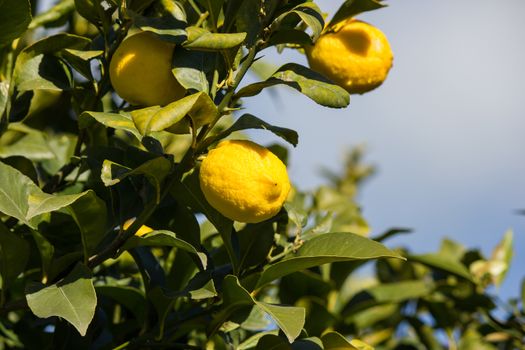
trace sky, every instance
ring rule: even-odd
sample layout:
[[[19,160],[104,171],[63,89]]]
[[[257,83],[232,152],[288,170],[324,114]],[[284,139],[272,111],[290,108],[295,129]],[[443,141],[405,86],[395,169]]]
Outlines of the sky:
[[[386,242],[388,246],[406,245],[418,253],[435,251],[443,237],[452,238],[469,247],[480,248],[487,256],[509,228],[513,228],[515,252],[512,267],[505,282],[499,291],[503,297],[518,296],[520,281],[525,275],[525,216],[516,214],[517,209],[525,209],[525,163],[523,155],[525,147],[525,87],[525,20],[525,2],[521,0],[494,1],[490,0],[399,0],[387,2],[389,7],[357,17],[379,27],[388,37],[394,53],[394,65],[385,83],[373,92],[363,95],[352,95],[350,107],[343,109],[330,109],[319,106],[304,96],[286,87],[271,88],[278,98],[266,91],[254,98],[245,99],[246,112],[254,114],[273,124],[296,129],[300,134],[299,147],[290,149],[290,178],[301,189],[310,189],[325,182],[318,169],[325,167],[335,170],[341,169],[346,149],[364,143],[367,148],[367,161],[376,165],[379,171],[364,187],[360,197],[364,213],[376,235],[391,227],[411,227],[415,233]],[[273,49],[262,52],[266,60],[277,65],[292,61],[306,65],[305,57],[290,49],[279,55]],[[269,144],[278,140],[272,134],[257,131],[251,134],[256,141]],[[333,13],[342,0],[316,1],[324,12]]]

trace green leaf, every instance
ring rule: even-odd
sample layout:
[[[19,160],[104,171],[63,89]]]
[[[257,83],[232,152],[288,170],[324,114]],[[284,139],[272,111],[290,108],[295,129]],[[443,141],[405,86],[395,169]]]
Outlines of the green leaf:
[[[360,350],[355,347],[343,336],[340,333],[333,331],[321,335],[321,339],[325,350],[346,350],[344,349],[353,350]]]
[[[71,13],[75,8],[74,0],[60,0],[57,4],[50,8],[46,11],[38,14],[33,18],[29,26],[29,29],[33,29],[43,25],[46,28],[54,27],[58,27],[64,25],[67,21]]]
[[[0,263],[1,287],[2,291],[6,291],[11,282],[15,280],[19,274],[24,271],[28,261],[30,251],[28,242],[18,235],[11,232],[4,224],[0,222]]]
[[[118,285],[97,285],[95,288],[97,295],[107,297],[112,299],[119,304],[127,308],[135,317],[139,324],[143,324],[146,314],[146,300],[143,292],[139,289],[130,286]]]
[[[77,194],[67,195],[53,195],[45,193],[28,178],[17,170],[3,163],[0,163],[0,212],[18,219],[34,229],[39,221],[38,216],[42,214],[58,210],[66,207],[92,191],[88,191]]]
[[[108,160],[104,160],[101,171],[101,178],[106,187],[113,186],[129,176],[144,175],[156,189],[157,204],[160,202],[160,197],[161,187],[165,179],[169,174],[172,168],[173,164],[170,160],[164,157],[158,157],[145,162],[135,169],[131,169]]]
[[[466,279],[470,281],[473,281],[471,274],[468,270],[461,262],[450,259],[450,257],[437,254],[431,254],[415,255],[410,255],[407,257],[409,261],[417,262],[427,266],[453,274]]]
[[[81,264],[77,264],[77,266],[62,280],[55,284],[49,286],[45,286],[37,283],[30,284],[26,289],[26,296],[28,305],[31,310],[37,317],[44,318],[55,316],[62,317],[74,326],[83,337],[86,333],[88,327],[94,316],[97,300],[95,290],[91,278],[91,271],[85,266]]]
[[[296,131],[290,129],[274,126],[250,114],[244,114],[235,121],[233,125],[216,136],[213,137],[213,140],[219,140],[225,138],[234,132],[249,129],[257,129],[268,130],[272,132],[276,135],[282,138],[294,146],[297,146],[298,142],[298,135]]]
[[[232,275],[227,275],[223,281],[222,294],[223,302],[222,309],[216,316],[210,327],[212,330],[217,328],[228,319],[231,314],[238,309],[245,306],[254,305],[270,316],[284,333],[291,342],[298,337],[304,325],[305,319],[305,308],[297,307],[279,306],[257,301],[252,297],[248,291],[241,286],[237,278]]]
[[[491,261],[494,264],[499,264],[502,268],[497,270],[493,275],[493,279],[495,284],[499,286],[503,281],[510,266],[513,254],[513,234],[512,230],[508,230],[501,241],[492,252]]]
[[[288,274],[324,264],[333,262],[342,261],[365,260],[386,257],[404,259],[400,255],[388,249],[379,243],[358,235],[350,233],[328,233],[315,237],[305,243],[294,256],[276,263],[268,266],[263,272],[257,284],[257,289],[272,281]]]
[[[523,280],[522,278],[521,289],[521,298],[522,308],[525,309],[525,277]]]
[[[176,247],[192,254],[196,256],[199,260],[201,266],[204,270],[207,265],[207,258],[206,253],[198,252],[193,245],[177,237],[175,233],[165,230],[157,230],[149,233],[142,237],[134,236],[127,240],[121,250],[127,250],[141,246],[165,246]]]
[[[271,77],[264,81],[248,85],[240,90],[235,96],[237,98],[253,96],[257,95],[265,88],[276,85],[282,84],[293,88],[305,95],[317,103],[326,107],[341,108],[346,107],[350,101],[350,95],[342,88],[334,84],[318,73],[313,71],[308,68],[295,63],[288,63],[279,68]]]
[[[277,25],[284,21],[287,17],[292,16],[296,16],[308,26],[312,31],[312,37],[314,41],[318,38],[322,31],[324,27],[324,20],[320,9],[315,3],[311,2],[306,2],[296,6],[291,10],[284,13],[275,19],[274,23]]]
[[[172,71],[177,81],[186,89],[191,89],[207,93],[209,90],[209,85],[206,74],[209,72],[215,63],[216,56],[207,52],[187,50],[181,47],[176,47],[173,57],[173,67]]]
[[[151,106],[152,113],[138,113],[134,110],[131,114],[137,128],[143,136],[155,131],[160,131],[168,129],[181,121],[187,114],[192,120],[195,131],[202,126],[209,123],[217,117],[218,113],[217,108],[209,96],[202,92],[198,92],[171,103],[164,107],[154,111]]]
[[[91,43],[88,38],[65,33],[61,33],[42,39],[23,49],[18,56],[16,61],[13,76],[19,92],[39,89],[58,90],[70,89],[72,79],[66,65],[55,56],[67,49],[83,49]]]
[[[266,258],[267,258],[274,243],[274,232],[273,223],[270,219],[257,224],[247,224],[242,230],[237,233],[239,242],[240,252],[239,267],[241,271],[251,266],[256,266],[264,262]]]
[[[43,281],[47,281],[50,274],[55,250],[54,246],[45,238],[42,234],[35,230],[31,230],[31,233],[40,254],[41,261],[42,267],[42,273]]]
[[[90,64],[91,60],[100,56],[104,53],[100,50],[89,51],[70,49],[66,49],[62,51],[62,56],[65,60],[68,63],[77,71],[84,76],[87,80],[93,80]]]
[[[375,0],[347,0],[342,4],[329,23],[327,28],[331,28],[338,23],[344,20],[355,16],[363,12],[375,10],[387,6],[379,1]]]
[[[69,211],[77,224],[80,230],[85,259],[87,259],[92,255],[97,252],[97,248],[99,244],[106,235],[107,212],[106,203],[101,199],[90,189],[86,194],[74,201],[69,207]]]
[[[38,161],[53,159],[57,156],[49,146],[46,136],[43,132],[28,127],[19,123],[10,123],[7,130],[6,136],[10,134],[13,135],[14,142],[4,143],[0,143],[0,156],[3,158],[13,156],[20,156],[25,157],[31,160]]]
[[[144,31],[147,31],[157,35],[161,39],[178,45],[187,40],[188,35],[185,29],[187,25],[186,22],[175,18],[171,16],[155,17],[147,17],[133,14],[133,19],[134,25]]]
[[[137,129],[130,114],[126,113],[119,114],[113,113],[98,112],[84,111],[79,117],[78,125],[80,129],[85,129],[89,128],[97,122],[105,126],[118,130],[122,130],[130,133],[135,136],[139,140],[143,139],[140,133]]]
[[[208,17],[211,21],[212,27],[215,29],[219,28],[218,27],[217,23],[221,12],[222,7],[225,1],[226,0],[197,0],[204,8],[209,14],[209,17]]]
[[[261,302],[256,302],[256,305],[269,315],[276,322],[279,327],[288,338],[289,342],[293,342],[300,334],[305,322],[305,309],[301,307],[283,306],[274,305]]]
[[[234,48],[243,43],[247,33],[213,33],[205,29],[192,26],[186,28],[188,36],[187,40],[181,45],[186,48],[194,50],[213,51]]]
[[[4,0],[0,2],[0,47],[10,43],[15,39],[21,36],[27,29],[31,20],[31,13],[30,2],[27,0]]]

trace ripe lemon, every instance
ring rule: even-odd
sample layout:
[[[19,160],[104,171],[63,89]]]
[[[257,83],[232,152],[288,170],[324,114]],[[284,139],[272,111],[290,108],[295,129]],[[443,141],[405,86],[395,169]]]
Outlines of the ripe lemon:
[[[277,214],[286,199],[291,187],[285,166],[280,159],[267,149],[253,142],[244,140],[230,140],[219,143],[215,149],[211,150],[203,161],[200,170],[200,186],[207,201],[223,215],[233,220],[248,223],[257,223],[270,218]]]
[[[145,225],[142,225],[139,229],[135,234],[137,236],[141,237],[150,232],[154,231],[152,228]],[[128,219],[123,225],[123,229],[126,230],[131,226],[135,219],[133,217],[132,219]]]
[[[393,54],[386,36],[377,28],[367,23],[353,19],[348,19],[335,25],[332,31],[323,34],[319,37],[314,46],[307,46],[305,50],[310,67],[331,80],[351,93],[365,93],[379,86],[385,80],[393,62]]]
[[[132,104],[149,106],[158,105],[166,105],[184,96],[185,90],[178,82],[171,72],[172,58],[175,45],[161,40],[151,33],[147,32],[141,32],[125,39],[116,50],[110,62],[110,80],[116,92],[125,100]]]

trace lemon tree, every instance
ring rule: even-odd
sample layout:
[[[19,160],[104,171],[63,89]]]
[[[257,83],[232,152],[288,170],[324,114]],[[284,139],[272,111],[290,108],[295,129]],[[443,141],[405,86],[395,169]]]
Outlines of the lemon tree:
[[[305,96],[304,102],[332,108],[347,108],[351,93],[362,93],[382,84],[393,61],[387,38],[377,28],[358,19],[361,13],[386,6],[377,0],[341,0],[338,11],[327,16],[313,0],[61,0],[5,0],[0,2],[0,349],[322,349],[472,349],[519,348],[523,342],[523,298],[509,304],[504,318],[494,317],[495,303],[490,287],[502,282],[512,257],[512,232],[507,233],[490,257],[447,240],[437,252],[423,255],[385,246],[384,240],[409,231],[399,228],[374,236],[356,198],[361,184],[374,170],[362,162],[359,149],[349,155],[343,174],[329,174],[325,185],[306,193],[294,187],[286,168],[299,139],[296,131],[266,122],[259,111],[245,110],[242,103],[269,87],[281,85]],[[297,50],[307,55],[309,66],[287,61],[269,75],[247,84],[245,77],[270,49]],[[271,144],[245,138],[247,129],[259,129],[274,136]],[[366,278],[358,269],[366,263],[375,264]]]

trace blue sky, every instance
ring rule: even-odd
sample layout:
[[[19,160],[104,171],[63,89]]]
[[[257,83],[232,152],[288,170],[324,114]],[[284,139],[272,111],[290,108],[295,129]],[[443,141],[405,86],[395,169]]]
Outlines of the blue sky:
[[[522,15],[525,11],[525,3],[521,0],[494,1],[488,0],[405,0],[388,2],[389,7],[358,17],[382,29],[389,38],[395,56],[393,69],[383,86],[369,94],[352,96],[351,105],[346,109],[338,110],[321,107],[298,93],[283,87],[273,89],[280,96],[274,100],[268,92],[244,101],[248,111],[274,124],[296,129],[300,136],[299,146],[291,151],[290,175],[295,184],[302,189],[312,188],[324,182],[319,173],[320,166],[340,170],[346,149],[357,144],[367,144],[367,159],[378,166],[379,173],[364,187],[361,197],[364,213],[377,233],[393,226],[413,227],[416,233],[388,242],[391,246],[404,244],[419,252],[435,251],[444,235],[471,247],[478,247],[488,255],[508,228],[513,228],[515,236],[515,255],[512,268],[501,290],[503,296],[517,296],[525,262],[524,216],[515,215],[516,209],[525,209],[525,163],[523,155],[525,147],[525,89],[523,85],[525,78],[525,22]],[[281,55],[267,49],[264,54],[268,61],[277,64],[291,61],[306,64],[304,56],[290,50]],[[332,13],[342,1],[316,1],[325,12]],[[268,143],[277,140],[271,135],[255,131],[252,135],[257,142]]]

